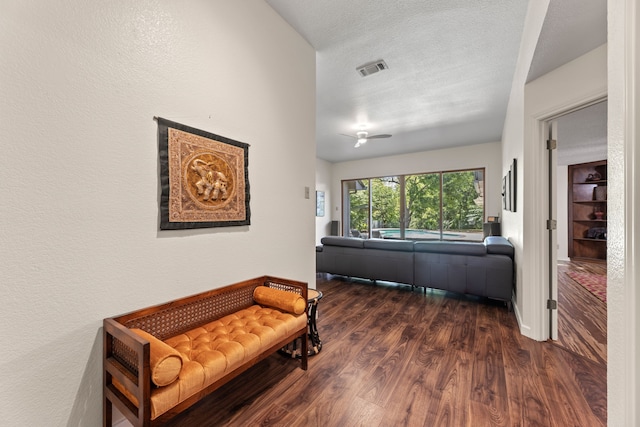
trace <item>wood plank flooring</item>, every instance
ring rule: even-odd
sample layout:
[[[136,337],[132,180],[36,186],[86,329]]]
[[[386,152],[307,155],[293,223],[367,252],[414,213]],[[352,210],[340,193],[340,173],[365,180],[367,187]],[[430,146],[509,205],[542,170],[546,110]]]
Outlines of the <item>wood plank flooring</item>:
[[[606,275],[606,263],[575,261],[558,263],[558,344],[567,349],[598,363],[606,365],[607,357],[607,311],[606,304],[566,274],[570,271],[574,271]]]
[[[365,426],[369,427],[398,426],[606,426],[606,366],[552,343],[540,343],[524,337],[519,333],[514,314],[498,303],[430,290],[425,294],[408,286],[345,279],[340,277],[319,275],[315,286],[325,294],[320,302],[318,326],[323,348],[319,354],[310,358],[308,371],[301,371],[298,364],[280,355],[273,355],[173,420],[170,426]]]

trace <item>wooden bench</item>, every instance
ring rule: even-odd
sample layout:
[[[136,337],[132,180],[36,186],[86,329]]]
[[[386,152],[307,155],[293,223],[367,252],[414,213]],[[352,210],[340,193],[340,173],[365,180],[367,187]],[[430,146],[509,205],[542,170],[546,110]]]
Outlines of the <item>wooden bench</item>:
[[[195,403],[287,344],[298,338],[302,339],[301,368],[306,371],[308,365],[307,336],[307,284],[292,280],[263,276],[104,320],[103,380],[104,384],[104,426],[112,426],[112,408],[113,404],[135,426],[160,426]]]

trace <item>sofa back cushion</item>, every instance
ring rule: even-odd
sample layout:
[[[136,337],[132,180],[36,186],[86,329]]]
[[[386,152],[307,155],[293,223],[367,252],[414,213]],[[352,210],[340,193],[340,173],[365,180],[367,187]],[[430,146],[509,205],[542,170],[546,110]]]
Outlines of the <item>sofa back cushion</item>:
[[[414,242],[406,240],[375,239],[369,239],[364,241],[364,249],[379,249],[393,251],[398,251],[413,252]]]
[[[435,241],[426,241],[422,242],[416,242],[414,245],[414,252],[424,252],[444,254],[472,255],[473,256],[484,256],[487,252],[485,245],[479,242],[457,242]]]
[[[321,239],[321,243],[324,245],[335,246],[347,247],[358,248],[363,248],[365,239],[359,238],[346,237],[332,236],[326,236]]]

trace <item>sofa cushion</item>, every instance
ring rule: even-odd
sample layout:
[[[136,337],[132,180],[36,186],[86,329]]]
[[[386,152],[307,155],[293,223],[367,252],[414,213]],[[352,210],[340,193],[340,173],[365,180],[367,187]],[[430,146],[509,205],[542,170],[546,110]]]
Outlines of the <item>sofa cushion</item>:
[[[365,239],[359,238],[348,237],[332,236],[326,236],[321,239],[321,243],[324,245],[338,246],[347,247],[359,248],[363,248]]]
[[[435,241],[426,241],[422,242],[416,242],[414,245],[414,252],[425,252],[445,254],[471,255],[478,256],[486,255],[487,251],[485,245],[479,242],[457,242]]]
[[[261,305],[276,308],[286,312],[299,315],[303,313],[306,309],[306,302],[302,296],[298,294],[266,286],[259,286],[254,290],[253,297],[255,302]]]
[[[394,251],[400,251],[413,252],[414,248],[414,242],[406,240],[377,239],[369,239],[364,242],[364,248],[369,249],[378,249]]]
[[[151,380],[157,386],[162,387],[170,384],[177,380],[183,365],[182,357],[180,353],[154,336],[140,329],[131,329],[132,332],[149,341],[150,345],[150,358]]]

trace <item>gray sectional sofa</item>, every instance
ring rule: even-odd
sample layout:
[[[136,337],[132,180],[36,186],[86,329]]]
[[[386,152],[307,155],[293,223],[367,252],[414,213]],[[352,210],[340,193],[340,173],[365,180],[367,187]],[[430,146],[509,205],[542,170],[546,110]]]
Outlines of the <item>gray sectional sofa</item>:
[[[408,284],[416,287],[433,288],[505,301],[510,309],[512,296],[514,267],[513,263],[514,247],[505,237],[493,236],[488,237],[482,242],[424,241],[417,242],[401,240],[369,239],[330,236],[321,239],[322,244],[316,248],[316,271],[339,275]]]

